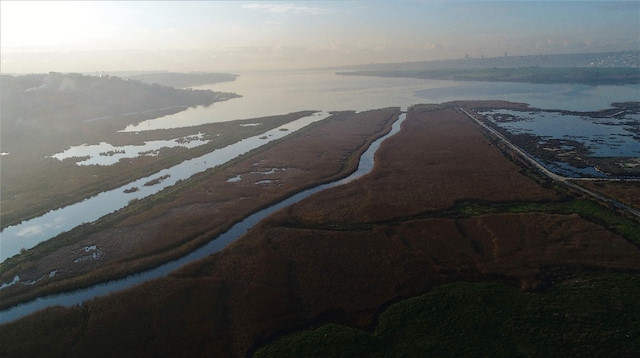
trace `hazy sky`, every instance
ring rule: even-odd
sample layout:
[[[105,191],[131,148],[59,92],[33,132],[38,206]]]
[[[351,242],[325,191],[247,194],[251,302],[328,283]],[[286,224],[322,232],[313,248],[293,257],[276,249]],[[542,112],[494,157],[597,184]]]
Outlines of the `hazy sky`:
[[[640,48],[640,2],[596,1],[511,1],[507,2],[489,1],[272,1],[232,2],[212,1],[180,2],[84,1],[62,2],[2,1],[1,5],[1,57],[0,70],[5,73],[44,72],[52,71],[73,72],[132,70],[209,71],[241,71],[250,69],[303,68],[365,63],[414,61],[452,58],[511,55],[616,51]]]

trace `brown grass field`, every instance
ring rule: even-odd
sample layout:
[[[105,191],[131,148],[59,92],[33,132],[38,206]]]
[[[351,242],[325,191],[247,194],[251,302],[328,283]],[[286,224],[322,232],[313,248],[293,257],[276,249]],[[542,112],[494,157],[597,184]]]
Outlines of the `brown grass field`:
[[[460,114],[452,110],[443,110],[433,113],[427,112],[423,115],[414,112],[404,124],[402,132],[383,143],[377,155],[375,170],[364,180],[330,190],[290,209],[292,218],[305,221],[326,222],[377,221],[429,211],[441,210],[450,207],[458,200],[467,199],[498,201],[550,200],[558,198],[555,192],[541,187],[534,181],[520,173],[520,169],[511,162],[476,129],[460,118]],[[426,114],[428,119],[416,120]],[[332,210],[321,210],[330,206]]]
[[[56,277],[38,281],[35,285],[15,285],[0,291],[0,300],[3,306],[51,292],[83,286],[132,273],[182,255],[207,242],[250,214],[305,188],[346,176],[357,167],[359,157],[372,141],[390,130],[393,118],[397,118],[398,110],[393,108],[356,114],[346,112],[337,114],[312,129],[229,166],[213,169],[201,175],[199,179],[173,196],[163,197],[159,194],[159,199],[141,202],[138,209],[125,208],[122,213],[116,213],[117,221],[100,229],[87,232],[79,229],[47,242],[16,259],[5,262],[0,275],[0,282],[8,282],[17,274],[25,281],[47,277],[50,271],[57,270]],[[88,255],[84,248],[94,246],[100,257],[81,259]],[[239,182],[226,181],[238,175],[242,175]],[[268,184],[255,184],[264,179],[273,180]],[[260,174],[272,170],[271,174]]]
[[[461,202],[501,203],[557,203],[569,199],[570,194],[555,191],[522,174],[524,168],[511,161],[481,133],[479,128],[451,106],[417,106],[409,112],[400,133],[384,142],[377,154],[373,172],[352,183],[320,192],[269,217],[221,252],[188,265],[166,278],[155,280],[132,289],[91,300],[79,307],[50,309],[0,327],[0,356],[34,356],[46,351],[48,356],[244,356],[274,337],[295,329],[333,322],[364,328],[375,326],[378,313],[390,303],[426,292],[440,284],[463,281],[499,281],[527,291],[540,290],[577,272],[640,272],[640,249],[605,227],[577,215],[541,212],[462,214],[454,208]],[[194,186],[176,196],[175,200],[131,217],[112,229],[96,234],[90,242],[108,245],[116,235],[124,235],[142,248],[150,245],[140,232],[156,235],[158,245],[166,245],[185,233],[198,233],[202,226],[214,227],[215,214],[232,210],[220,203],[239,197],[269,201],[280,191],[250,185],[235,193],[225,179],[254,170],[256,162],[264,168],[288,168],[272,175],[283,184],[279,190],[290,188],[287,180],[277,176],[294,172],[303,177],[323,168],[321,179],[338,176],[354,149],[342,151],[343,156],[325,153],[335,146],[364,140],[361,134],[349,134],[337,141],[334,134],[358,132],[357,115],[320,127],[306,135],[282,143]]]

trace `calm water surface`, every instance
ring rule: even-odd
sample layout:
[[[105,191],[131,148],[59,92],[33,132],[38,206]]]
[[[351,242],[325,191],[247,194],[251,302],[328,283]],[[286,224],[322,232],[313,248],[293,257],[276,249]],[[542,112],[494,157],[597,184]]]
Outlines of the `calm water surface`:
[[[501,127],[514,134],[531,134],[549,139],[566,139],[579,141],[587,146],[592,151],[591,156],[598,157],[640,157],[640,142],[634,137],[633,126],[640,124],[640,120],[636,118],[591,118],[586,116],[566,115],[555,112],[526,112],[506,110],[499,110],[483,113],[492,121],[491,114],[496,113],[510,115],[521,119],[516,121],[502,122],[493,122]]]
[[[126,131],[139,131],[162,128],[171,128],[238,119],[246,119],[305,110],[335,111],[340,110],[364,110],[399,106],[404,108],[421,103],[439,103],[448,101],[470,99],[499,99],[528,103],[532,106],[545,109],[560,109],[586,111],[608,108],[612,102],[637,101],[640,97],[640,85],[613,86],[561,85],[550,85],[519,83],[477,82],[463,82],[400,78],[385,78],[362,76],[340,76],[328,71],[291,71],[287,72],[266,72],[241,74],[235,81],[203,86],[196,88],[237,93],[244,97],[214,104],[209,107],[199,107],[157,119],[145,121],[137,125],[127,127]]]

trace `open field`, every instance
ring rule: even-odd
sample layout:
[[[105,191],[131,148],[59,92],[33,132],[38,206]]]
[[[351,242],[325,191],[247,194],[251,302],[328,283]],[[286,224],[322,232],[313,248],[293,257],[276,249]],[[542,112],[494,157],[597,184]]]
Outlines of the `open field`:
[[[639,223],[548,182],[523,175],[532,171],[521,161],[512,161],[469,119],[455,109],[464,103],[412,107],[400,133],[382,143],[372,173],[348,184],[320,192],[269,217],[223,251],[193,263],[166,277],[71,308],[53,308],[0,327],[0,347],[8,356],[40,355],[44,346],[49,356],[183,355],[244,356],[277,337],[297,329],[333,324],[320,329],[321,339],[285,337],[285,345],[302,340],[312,352],[326,346],[322,336],[334,342],[342,338],[356,344],[351,352],[362,352],[363,341],[373,349],[381,336],[390,349],[406,350],[416,335],[434,352],[452,352],[451,348],[471,343],[506,356],[543,353],[557,356],[580,352],[581,343],[608,342],[613,350],[584,350],[593,354],[617,352],[623,357],[637,350],[637,344],[618,335],[638,333],[637,321],[622,318],[637,314],[638,290],[625,291],[623,287],[636,287],[640,272]],[[92,237],[97,240],[129,232],[142,234],[157,229],[159,245],[167,245],[184,233],[193,233],[215,221],[218,213],[231,213],[231,207],[224,207],[224,192],[232,189],[225,180],[241,175],[241,182],[251,179],[232,196],[252,199],[273,197],[277,182],[292,190],[285,174],[298,171],[301,178],[321,170],[324,178],[340,176],[356,149],[343,150],[341,155],[332,151],[337,132],[352,147],[366,138],[353,132],[359,125],[352,120],[369,116],[341,114],[342,118],[275,145],[212,176],[203,176],[168,200],[161,200]],[[270,173],[271,185],[261,190],[250,175],[257,162],[262,171],[286,167],[286,171]],[[394,111],[378,113],[377,129]],[[440,327],[428,341],[420,338],[433,327]],[[390,304],[401,302],[379,317]],[[378,327],[378,335],[363,332]],[[438,306],[437,316],[426,313]],[[76,243],[78,248],[93,241]],[[400,300],[426,294],[410,301]]]
[[[554,191],[541,187],[538,183],[520,173],[520,168],[512,163],[477,130],[464,121],[459,119],[460,115],[453,110],[441,110],[435,113],[429,109],[420,113],[420,107],[414,107],[411,117],[428,116],[434,120],[408,120],[404,123],[402,132],[384,142],[376,157],[376,170],[368,176],[367,180],[326,191],[314,199],[290,208],[292,220],[311,221],[319,223],[332,222],[356,222],[381,220],[428,211],[442,210],[452,206],[460,199],[477,199],[495,201],[552,200],[559,199]],[[331,205],[332,210],[321,210]]]

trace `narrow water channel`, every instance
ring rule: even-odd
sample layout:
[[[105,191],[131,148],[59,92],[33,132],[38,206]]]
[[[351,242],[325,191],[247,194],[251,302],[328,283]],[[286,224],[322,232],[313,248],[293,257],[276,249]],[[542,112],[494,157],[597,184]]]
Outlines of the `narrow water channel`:
[[[69,306],[80,304],[87,300],[110,293],[118,291],[138,285],[146,281],[166,276],[172,271],[185,264],[205,257],[220,251],[231,242],[242,236],[262,219],[281,209],[293,204],[323,190],[351,182],[363,176],[371,171],[374,165],[374,156],[380,145],[385,139],[397,133],[406,117],[404,113],[394,123],[389,133],[373,142],[367,150],[361,156],[357,170],[347,177],[336,181],[324,184],[305,190],[251,215],[233,226],[229,230],[203,246],[180,258],[166,263],[153,269],[145,271],[120,279],[98,284],[79,290],[42,297],[23,303],[0,312],[0,324],[12,321],[39,310],[56,305]]]
[[[186,160],[172,167],[164,169],[152,175],[136,180],[116,189],[106,191],[77,203],[58,209],[50,211],[43,215],[6,228],[0,232],[0,262],[19,253],[23,249],[29,249],[64,232],[72,229],[84,223],[90,223],[108,214],[125,207],[131,200],[145,198],[196,174],[225,163],[252,150],[292,133],[313,123],[327,118],[330,114],[323,112],[317,112],[312,115],[295,120],[255,136],[249,137],[196,158]],[[154,180],[158,183],[154,185],[144,184]],[[134,191],[126,190],[133,187],[139,189]],[[163,177],[165,180],[156,180]]]

